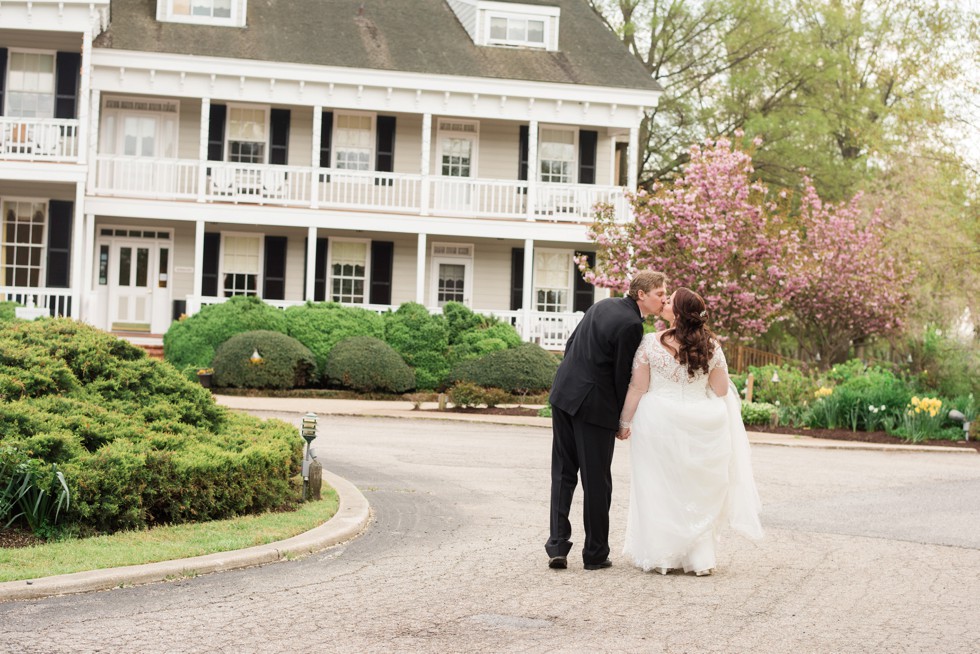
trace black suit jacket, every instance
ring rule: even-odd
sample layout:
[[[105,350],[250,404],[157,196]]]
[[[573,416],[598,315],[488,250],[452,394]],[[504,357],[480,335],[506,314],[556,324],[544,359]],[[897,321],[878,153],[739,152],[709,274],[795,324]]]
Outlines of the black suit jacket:
[[[567,341],[564,358],[557,371],[549,398],[552,405],[586,422],[617,431],[619,418],[625,399],[632,372],[632,362],[643,335],[642,319],[638,306],[631,297],[604,299],[590,307]]]

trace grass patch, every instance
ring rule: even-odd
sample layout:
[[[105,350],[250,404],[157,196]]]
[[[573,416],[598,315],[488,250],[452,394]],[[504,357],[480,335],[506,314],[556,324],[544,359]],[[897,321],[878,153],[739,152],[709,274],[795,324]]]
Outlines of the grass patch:
[[[209,522],[155,527],[147,530],[122,532],[88,538],[68,538],[31,547],[17,548],[0,548],[0,582],[20,580],[99,569],[171,560],[240,549],[275,542],[307,531],[323,523],[335,514],[338,507],[338,499],[335,491],[324,484],[322,501],[303,503],[297,511],[277,512]]]

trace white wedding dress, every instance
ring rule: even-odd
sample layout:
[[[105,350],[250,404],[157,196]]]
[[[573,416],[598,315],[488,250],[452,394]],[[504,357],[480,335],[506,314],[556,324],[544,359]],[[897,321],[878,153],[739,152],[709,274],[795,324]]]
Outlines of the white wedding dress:
[[[725,397],[718,397],[708,385],[708,375],[699,371],[692,378],[654,334],[645,335],[634,358],[631,393],[641,393],[633,415],[630,439],[632,471],[629,512],[623,553],[637,566],[646,571],[676,569],[699,572],[708,571],[716,567],[715,544],[720,528],[726,524],[752,538],[761,538],[762,530],[758,515],[760,505],[752,473],[748,440],[741,418],[740,401],[731,388]],[[721,348],[717,343],[708,370],[727,365]],[[628,397],[624,420],[631,406]]]

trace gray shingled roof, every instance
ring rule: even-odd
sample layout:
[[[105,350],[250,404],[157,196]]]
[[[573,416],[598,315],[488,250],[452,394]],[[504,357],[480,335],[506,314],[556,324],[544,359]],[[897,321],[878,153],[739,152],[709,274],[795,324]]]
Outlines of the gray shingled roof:
[[[659,86],[593,12],[586,0],[526,0],[530,4],[561,6],[560,52],[476,46],[444,0],[248,0],[246,29],[156,22],[156,0],[111,0],[111,27],[96,40],[95,47],[383,70],[657,90]]]

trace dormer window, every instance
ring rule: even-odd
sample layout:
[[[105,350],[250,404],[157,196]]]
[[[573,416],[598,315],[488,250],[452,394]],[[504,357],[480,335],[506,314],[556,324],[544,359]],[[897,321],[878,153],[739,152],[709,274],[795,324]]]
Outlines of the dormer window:
[[[449,5],[476,45],[506,47],[518,47],[558,51],[560,7],[540,4],[523,4],[519,2],[503,2],[492,0],[447,0]]]
[[[245,27],[245,21],[247,0],[157,0],[157,20],[164,22],[179,22],[209,25],[240,27]]]

